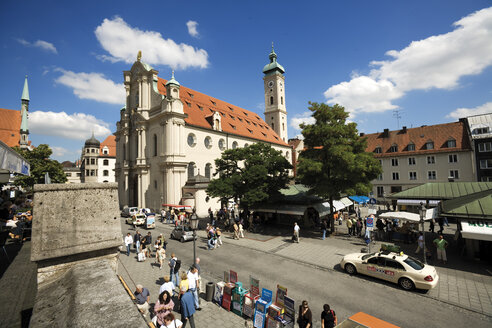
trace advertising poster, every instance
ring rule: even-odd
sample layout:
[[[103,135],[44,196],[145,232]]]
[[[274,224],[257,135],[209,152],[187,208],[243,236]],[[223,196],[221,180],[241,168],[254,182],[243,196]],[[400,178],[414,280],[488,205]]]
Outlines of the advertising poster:
[[[295,324],[295,301],[287,296],[285,296],[284,299],[284,309],[285,307],[284,317],[285,321],[284,326],[285,327],[293,328]]]
[[[280,307],[284,307],[284,298],[287,294],[287,288],[280,285],[277,285],[276,301],[274,302]]]
[[[232,270],[230,270],[230,281],[228,282],[234,283],[238,282],[238,277],[237,272],[236,272]]]
[[[251,295],[256,296],[260,295],[259,288],[259,280],[251,276],[250,277],[250,291]]]
[[[228,271],[224,271],[224,281],[225,283],[229,283],[230,282],[230,278],[229,273]]]

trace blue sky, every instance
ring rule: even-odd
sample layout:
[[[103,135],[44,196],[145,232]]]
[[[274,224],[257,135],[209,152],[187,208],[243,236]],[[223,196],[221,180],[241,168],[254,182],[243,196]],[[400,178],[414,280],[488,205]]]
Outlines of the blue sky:
[[[101,141],[115,131],[120,109],[124,104],[123,70],[129,70],[139,49],[143,54],[142,60],[152,65],[163,79],[169,78],[173,67],[178,81],[185,86],[263,115],[264,97],[263,93],[262,68],[267,62],[273,40],[279,63],[286,69],[286,101],[289,123],[289,139],[300,134],[298,123],[309,122],[308,101],[338,103],[346,107],[361,132],[370,133],[399,127],[393,111],[400,110],[399,126],[413,127],[455,121],[460,117],[492,111],[492,9],[490,1],[481,0],[419,1],[190,1],[182,2],[160,1],[15,1],[5,0],[0,3],[0,67],[0,108],[19,109],[25,74],[29,75],[30,107],[30,140],[35,144],[47,143],[53,148],[55,160],[73,160],[78,158],[84,141],[93,132]]]

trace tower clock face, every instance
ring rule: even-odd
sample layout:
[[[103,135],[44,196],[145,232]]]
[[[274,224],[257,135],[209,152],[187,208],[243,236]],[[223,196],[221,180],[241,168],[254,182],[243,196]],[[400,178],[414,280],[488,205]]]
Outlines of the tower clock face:
[[[273,81],[269,81],[268,83],[268,87],[272,88],[274,84],[274,82]]]

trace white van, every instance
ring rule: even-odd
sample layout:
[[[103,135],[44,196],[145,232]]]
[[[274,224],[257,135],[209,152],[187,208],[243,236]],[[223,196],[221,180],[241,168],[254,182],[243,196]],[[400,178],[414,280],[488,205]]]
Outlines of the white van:
[[[121,216],[124,217],[132,217],[133,215],[138,213],[138,207],[125,207],[121,213]]]

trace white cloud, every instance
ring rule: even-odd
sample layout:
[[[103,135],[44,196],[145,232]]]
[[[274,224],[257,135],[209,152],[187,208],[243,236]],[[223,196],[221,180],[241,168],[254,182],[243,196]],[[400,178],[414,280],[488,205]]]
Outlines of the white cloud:
[[[304,112],[302,113],[297,115],[290,120],[290,125],[293,129],[297,131],[301,131],[300,124],[304,123],[307,124],[313,124],[315,123],[315,119],[311,116],[313,112]]]
[[[370,64],[375,67],[368,76],[354,76],[351,81],[332,86],[324,93],[328,103],[338,103],[344,106],[350,111],[376,112],[397,108],[392,102],[411,90],[444,89],[451,89],[459,86],[459,79],[465,76],[480,74],[484,69],[492,64],[492,13],[492,7],[475,12],[454,23],[455,29],[448,33],[429,37],[423,40],[411,42],[407,47],[399,51],[395,50],[390,50],[385,53],[392,59],[381,61],[374,61]]]
[[[93,131],[96,137],[104,137],[110,134],[109,124],[91,115],[79,113],[68,114],[64,112],[40,111],[35,111],[29,114],[29,127],[31,133],[50,136],[54,136],[78,140],[84,140],[90,137]]]
[[[188,29],[188,33],[193,37],[199,37],[199,34],[197,30],[198,23],[195,21],[190,20],[190,21],[187,22],[186,25]]]
[[[189,67],[207,68],[208,64],[208,55],[206,51],[202,49],[196,49],[192,46],[182,43],[178,44],[171,39],[164,39],[159,32],[151,31],[145,31],[129,26],[120,16],[113,19],[104,19],[101,25],[96,28],[95,34],[103,49],[107,51],[110,55],[102,55],[100,58],[114,62],[122,61],[128,63],[132,63],[135,61],[138,51],[142,51],[142,60],[147,63],[153,65],[166,65],[176,69],[185,69]]]
[[[124,85],[115,83],[111,80],[105,78],[103,74],[99,73],[83,73],[85,72],[77,73],[60,69],[56,69],[63,74],[54,81],[56,82],[72,88],[75,95],[82,99],[89,99],[101,102],[116,104],[125,104],[125,92]]]
[[[40,40],[38,40],[32,43],[23,39],[17,39],[17,41],[21,44],[25,46],[33,47],[37,47],[49,52],[53,52],[51,53],[57,54],[57,50],[56,48],[53,44],[46,41]]]
[[[489,114],[492,113],[492,102],[488,102],[484,104],[473,108],[459,108],[452,112],[445,117],[449,118],[453,118],[457,119],[475,115],[485,114]]]
[[[76,151],[67,149],[63,147],[54,146],[50,146],[53,152],[53,156],[56,157],[63,157],[70,154],[74,154],[78,153]]]

